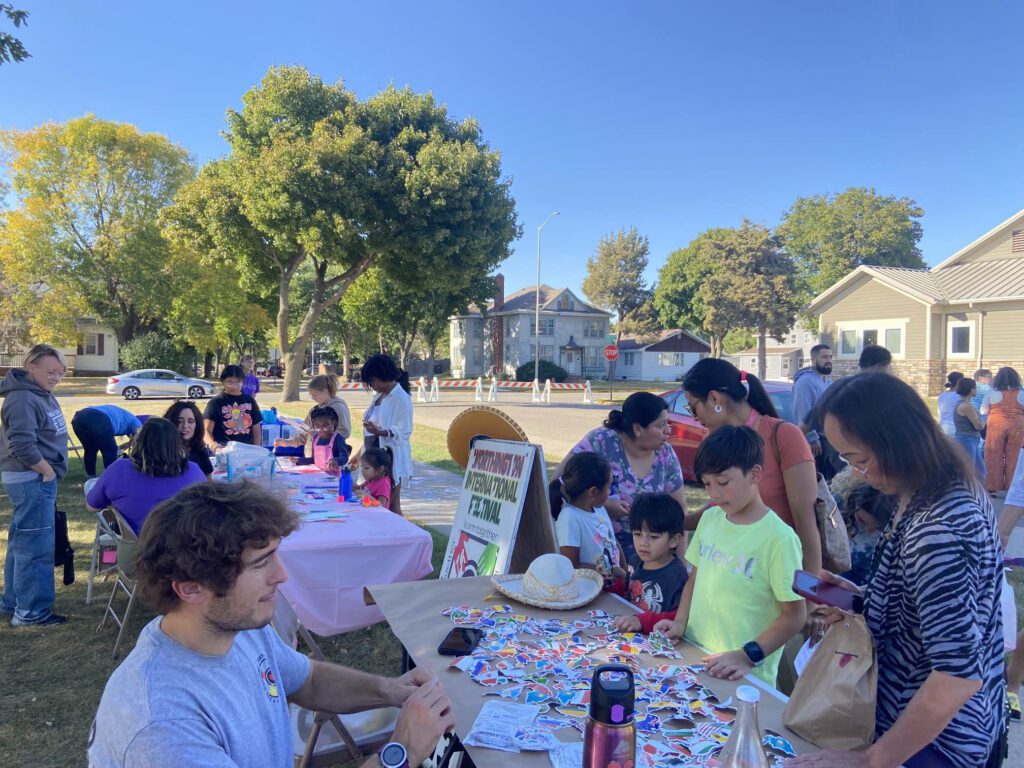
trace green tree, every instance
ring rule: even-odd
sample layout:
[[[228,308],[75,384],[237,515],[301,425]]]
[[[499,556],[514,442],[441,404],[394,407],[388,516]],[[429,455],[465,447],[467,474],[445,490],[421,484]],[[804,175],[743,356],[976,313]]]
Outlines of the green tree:
[[[917,244],[923,234],[919,220],[925,212],[911,198],[879,195],[874,189],[854,187],[833,196],[821,195],[797,199],[777,229],[783,246],[795,262],[808,300],[833,285],[858,266],[865,265],[918,268],[926,267]]]
[[[120,347],[120,357],[125,370],[136,370],[142,368],[164,368],[191,375],[192,355],[175,345],[166,335],[155,332],[149,332],[140,335]]]
[[[701,289],[702,285],[719,266],[714,260],[719,244],[731,237],[731,229],[718,228],[703,231],[685,247],[672,252],[659,272],[658,282],[654,291],[654,305],[665,328],[693,329],[702,334],[709,332],[704,322],[708,312]],[[722,353],[722,337],[711,334],[712,357],[720,357]]]
[[[485,144],[475,121],[454,122],[430,95],[389,88],[361,103],[341,84],[327,85],[301,67],[272,68],[260,83],[244,95],[242,111],[228,111],[230,154],[205,166],[197,180],[179,194],[165,218],[169,238],[192,243],[194,250],[237,263],[243,282],[277,295],[277,341],[286,369],[282,401],[298,399],[300,368],[322,312],[335,305],[362,274],[374,265],[402,284],[459,286],[492,269],[509,254],[509,245],[519,234],[508,181],[501,178],[499,155]],[[312,285],[297,328],[291,331],[291,284],[301,266],[312,266]]]
[[[662,269],[654,300],[664,323],[669,327],[698,328],[709,336],[714,358],[722,355],[725,340],[733,331],[754,329],[758,335],[759,355],[759,373],[763,376],[765,368],[765,339],[767,335],[779,337],[788,332],[800,300],[794,264],[780,248],[777,237],[766,227],[745,221],[736,229],[714,229],[703,232],[685,248],[673,252]]]
[[[73,316],[89,315],[112,327],[122,344],[141,331],[154,329],[166,314],[169,298],[163,273],[170,253],[160,233],[158,213],[195,173],[187,153],[158,134],[142,134],[136,127],[86,116],[61,124],[49,123],[27,131],[0,131],[0,140],[7,152],[7,167],[18,202],[6,215],[6,225],[0,237],[0,265],[12,283],[20,304],[30,312],[29,324],[39,331],[36,335],[68,344],[75,336]]]
[[[617,343],[621,338],[624,328],[631,328],[630,317],[651,301],[652,293],[643,274],[649,263],[649,242],[647,237],[639,234],[636,228],[632,227],[628,230],[622,229],[601,239],[596,253],[588,259],[586,276],[582,285],[583,290],[589,301],[602,308],[615,313],[618,320]],[[613,379],[616,364],[613,360],[608,376]],[[635,318],[634,323],[642,324],[644,318]]]
[[[31,57],[20,40],[7,32],[0,32],[0,66],[4,63],[18,63]],[[0,15],[4,16],[11,22],[16,29],[27,25],[27,19],[29,15],[27,11],[15,9],[12,3],[0,3]]]
[[[744,221],[739,229],[729,230],[729,236],[706,246],[712,251],[706,258],[718,265],[698,289],[706,312],[703,323],[704,328],[723,341],[730,331],[751,327],[756,330],[758,341],[758,375],[763,379],[766,371],[766,336],[781,338],[792,326],[800,301],[795,266],[787,255],[781,251],[778,239],[768,227]]]
[[[755,335],[747,328],[737,328],[729,331],[723,339],[723,350],[726,355],[731,355],[750,348],[754,346],[757,342]]]

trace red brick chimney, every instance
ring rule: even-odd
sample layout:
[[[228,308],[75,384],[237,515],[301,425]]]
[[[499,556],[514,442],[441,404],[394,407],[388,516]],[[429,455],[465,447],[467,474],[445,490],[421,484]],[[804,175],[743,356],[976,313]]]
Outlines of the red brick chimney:
[[[503,377],[504,371],[503,346],[504,334],[503,317],[494,316],[492,320],[492,372],[499,377]],[[495,277],[496,285],[492,310],[493,314],[499,312],[504,308],[504,276],[499,272]]]

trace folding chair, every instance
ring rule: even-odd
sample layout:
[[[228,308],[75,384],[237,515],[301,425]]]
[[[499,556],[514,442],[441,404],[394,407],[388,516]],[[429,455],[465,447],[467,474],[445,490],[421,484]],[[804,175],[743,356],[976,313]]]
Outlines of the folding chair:
[[[120,532],[113,532],[117,546],[117,576],[102,619],[97,629],[97,633],[104,629],[108,616],[118,625],[119,629],[112,653],[112,658],[117,658],[118,650],[135,604],[137,584],[134,578],[134,556],[138,538],[131,526],[116,509],[111,508]],[[119,590],[124,592],[128,599],[123,615],[119,617],[113,605]]]
[[[296,755],[304,740],[305,748],[296,768],[312,768],[337,764],[341,761],[356,760],[372,756],[387,741],[394,729],[399,710],[394,706],[341,715],[321,711],[313,712],[295,706],[293,715]],[[279,592],[272,624],[284,642],[294,647],[297,637],[301,637],[314,660],[323,661],[327,660],[313,636],[303,625],[286,599]],[[323,727],[328,724],[332,726],[338,738],[330,738],[329,734],[324,735],[325,743],[318,751],[317,746]]]
[[[102,574],[107,573],[117,568],[116,556],[117,542],[117,534],[115,528],[116,519],[112,510],[108,508],[97,512],[97,525],[92,550],[87,583],[87,591],[85,601],[87,605],[91,604],[94,582],[96,577]],[[112,562],[107,562],[108,553],[115,554]]]

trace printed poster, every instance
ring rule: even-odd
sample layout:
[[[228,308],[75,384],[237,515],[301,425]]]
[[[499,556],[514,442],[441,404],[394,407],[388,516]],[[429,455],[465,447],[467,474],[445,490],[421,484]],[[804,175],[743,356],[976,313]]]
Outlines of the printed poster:
[[[445,557],[439,578],[456,578],[501,574],[507,571],[514,548],[536,454],[536,447],[527,443],[497,440],[478,440],[472,450],[459,499]]]

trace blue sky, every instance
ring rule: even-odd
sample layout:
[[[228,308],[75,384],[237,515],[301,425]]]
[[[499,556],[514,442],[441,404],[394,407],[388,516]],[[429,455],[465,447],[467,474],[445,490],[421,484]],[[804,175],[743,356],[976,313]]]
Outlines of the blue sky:
[[[864,186],[915,199],[924,209],[922,249],[929,264],[937,263],[1024,206],[1024,73],[1020,51],[1024,3],[911,1],[591,2],[192,2],[164,3],[22,0],[14,4],[31,12],[30,24],[20,35],[33,56],[27,63],[0,66],[0,126],[21,128],[89,113],[164,134],[203,161],[224,153],[224,112],[274,64],[301,64],[328,81],[342,80],[362,98],[392,83],[434,93],[454,117],[475,116],[511,178],[524,235],[503,267],[508,291],[534,284],[537,226],[554,210],[562,212],[544,228],[542,280],[578,289],[601,236],[634,225],[651,239],[651,277],[671,253],[708,227],[738,225],[743,217],[773,226],[797,197]]]

